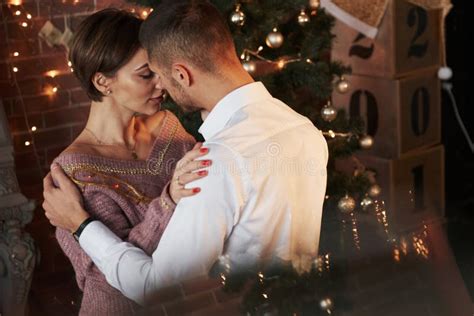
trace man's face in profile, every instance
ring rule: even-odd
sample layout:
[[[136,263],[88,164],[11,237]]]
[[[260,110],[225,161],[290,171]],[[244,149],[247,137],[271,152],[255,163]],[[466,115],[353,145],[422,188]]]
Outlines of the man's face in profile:
[[[193,112],[201,109],[194,105],[193,98],[187,92],[171,74],[172,69],[165,70],[165,67],[159,64],[158,61],[153,61],[149,60],[149,66],[150,70],[154,72],[158,78],[158,82],[157,87],[159,89],[165,90],[168,94],[180,108],[182,110],[186,113]]]

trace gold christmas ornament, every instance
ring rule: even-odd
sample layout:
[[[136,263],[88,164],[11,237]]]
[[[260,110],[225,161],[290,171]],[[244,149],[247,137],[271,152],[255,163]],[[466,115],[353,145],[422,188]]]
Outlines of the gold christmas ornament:
[[[341,77],[339,81],[336,84],[336,88],[338,92],[342,94],[346,93],[349,89],[349,82],[343,77]]]
[[[372,137],[369,135],[365,135],[359,139],[359,144],[361,148],[366,149],[370,149],[373,145],[374,141]]]
[[[330,102],[328,102],[321,110],[321,115],[324,121],[330,122],[334,120],[337,116],[337,112],[335,108],[333,107],[332,106]]]
[[[256,63],[253,61],[246,61],[242,63],[244,69],[250,74],[254,74],[256,70]]]
[[[351,197],[347,195],[346,196],[340,199],[338,203],[338,207],[341,212],[344,213],[351,213],[355,208],[356,204],[355,200]]]
[[[231,13],[230,18],[231,23],[232,23],[239,26],[243,26],[245,23],[246,16],[245,15],[240,9],[240,5],[239,3],[236,7],[235,11]]]
[[[306,13],[304,9],[302,9],[297,19],[299,24],[302,26],[303,26],[307,25],[310,20],[309,16]]]
[[[368,193],[370,197],[375,198],[379,196],[381,192],[381,189],[379,185],[375,184],[374,183],[369,189]]]
[[[373,199],[366,195],[362,200],[360,203],[361,206],[364,211],[368,211],[374,204]]]
[[[318,9],[320,6],[320,0],[309,0],[309,7],[314,10]]]
[[[284,39],[283,35],[276,29],[278,28],[274,28],[267,36],[266,41],[267,46],[274,49],[281,47],[283,45]]]

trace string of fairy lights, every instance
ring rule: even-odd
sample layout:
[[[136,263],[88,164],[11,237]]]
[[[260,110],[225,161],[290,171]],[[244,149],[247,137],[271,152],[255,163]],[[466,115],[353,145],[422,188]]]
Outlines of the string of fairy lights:
[[[17,74],[20,70],[16,65],[16,61],[21,55],[19,51],[15,50],[10,47],[8,36],[7,19],[2,9],[1,12],[5,37],[5,44],[9,53],[10,51],[9,57],[7,57],[6,62],[11,70],[9,73],[9,77],[17,93],[21,109],[30,140],[24,142],[25,147],[31,146],[40,175],[43,177],[43,168],[42,168],[39,156],[38,151],[33,140],[34,138],[33,133],[39,129],[35,126],[31,126],[27,114],[24,98],[18,81]],[[23,28],[27,28],[31,23],[27,22],[32,20],[32,15],[26,11],[22,4],[22,0],[13,0],[9,2],[7,7],[12,11],[12,16],[25,16],[26,20],[19,21],[19,25]]]
[[[30,55],[19,47],[15,47],[15,41],[10,41],[9,36],[9,27],[19,27],[19,34],[22,36],[21,41],[28,42],[28,36],[27,31],[31,31],[39,21],[35,18],[33,13],[27,10],[22,0],[9,0],[4,8],[6,8],[11,12],[8,14],[1,9],[2,27],[5,35],[4,42],[8,52],[5,61],[8,68],[8,78],[13,89],[15,89],[17,102],[21,112],[26,130],[16,131],[12,131],[12,135],[18,135],[25,136],[23,143],[23,147],[29,147],[33,153],[40,175],[44,177],[44,174],[38,149],[35,142],[35,134],[43,130],[42,127],[31,124],[25,102],[25,96],[30,96],[24,94],[21,89],[22,77],[34,75],[34,74],[25,73],[21,66],[22,62],[28,60],[34,57],[38,67],[44,70],[41,74],[42,78],[42,91],[38,95],[46,96],[51,100],[57,96],[62,90],[61,85],[57,79],[60,76],[66,75],[74,72],[71,62],[67,60],[66,54],[64,54],[64,69],[53,69],[45,64],[41,54],[33,56]],[[150,8],[128,7],[129,11],[145,18],[154,10]],[[68,3],[72,5],[79,5],[81,1],[77,0],[68,1],[63,0],[63,3]],[[65,17],[65,21],[66,27],[69,20]],[[39,46],[45,45],[45,42],[40,42]],[[63,50],[58,50],[58,54]]]

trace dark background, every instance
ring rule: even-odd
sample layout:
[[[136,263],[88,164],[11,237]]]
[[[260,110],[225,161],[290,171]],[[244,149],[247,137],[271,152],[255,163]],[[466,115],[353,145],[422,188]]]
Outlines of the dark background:
[[[446,152],[446,200],[447,230],[451,245],[462,274],[473,298],[474,298],[474,253],[473,249],[474,229],[474,154],[470,149],[466,140],[456,119],[452,105],[445,92],[443,92],[442,117],[442,139]],[[474,19],[468,7],[471,1],[461,0],[452,0],[453,8],[447,18],[446,24],[447,48],[447,62],[454,74],[452,80],[454,92],[460,114],[471,138],[474,139],[474,105],[473,88],[474,82],[473,78],[474,62]]]

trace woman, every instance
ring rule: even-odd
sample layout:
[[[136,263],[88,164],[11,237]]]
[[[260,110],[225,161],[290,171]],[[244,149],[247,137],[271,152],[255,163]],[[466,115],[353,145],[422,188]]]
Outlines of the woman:
[[[82,22],[75,35],[69,56],[75,73],[91,100],[91,108],[89,118],[84,129],[68,148],[55,160],[82,190],[85,209],[94,217],[103,222],[121,238],[136,245],[149,254],[155,249],[170,218],[176,202],[180,197],[198,194],[199,188],[185,190],[182,185],[207,175],[207,170],[180,175],[179,185],[166,185],[172,177],[172,171],[180,158],[184,163],[206,154],[207,150],[196,145],[193,150],[185,155],[193,146],[195,141],[183,128],[175,116],[170,111],[160,111],[160,105],[165,97],[164,91],[156,89],[158,79],[148,67],[147,54],[137,41],[141,20],[127,12],[114,9],[107,9],[93,14]],[[104,277],[74,239],[70,232],[58,229],[56,233],[59,244],[74,266],[77,282],[83,293],[80,315],[131,315],[137,310],[137,306],[108,284]],[[194,171],[209,165],[211,161],[194,162]]]

